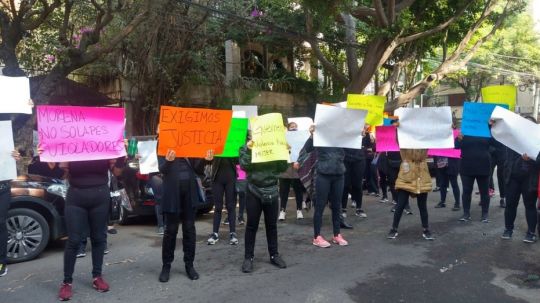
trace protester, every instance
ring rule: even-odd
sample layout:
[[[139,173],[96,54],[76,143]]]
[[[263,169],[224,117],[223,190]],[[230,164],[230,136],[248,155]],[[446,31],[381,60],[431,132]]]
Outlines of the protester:
[[[503,239],[511,239],[512,237],[516,215],[520,197],[522,197],[525,210],[525,215],[528,227],[527,231],[523,240],[526,243],[534,243],[537,239],[536,232],[537,220],[536,205],[538,189],[538,181],[540,169],[540,156],[535,159],[531,159],[527,154],[521,155],[506,147],[506,157],[504,171],[505,183],[504,187],[506,190],[507,196],[505,214],[505,230],[502,236]],[[532,116],[525,117],[536,124],[536,121]],[[492,119],[491,124],[496,123]]]
[[[446,208],[446,199],[448,190],[448,186],[451,184],[455,201],[452,210],[456,211],[460,210],[460,190],[458,182],[459,168],[459,159],[454,158],[440,157],[436,157],[435,160],[438,172],[440,175],[440,202],[434,208]]]
[[[368,195],[374,196],[378,196],[377,172],[376,163],[377,162],[373,163],[376,155],[375,150],[375,143],[374,139],[372,135],[369,131],[369,126],[366,125],[364,132],[364,136],[362,142],[362,147],[364,151],[366,159],[366,163],[364,175],[365,181],[365,187],[368,191]]]
[[[378,156],[377,166],[379,177],[379,185],[381,189],[382,198],[378,201],[381,203],[385,203],[389,202],[388,196],[389,184],[389,179],[388,175],[389,167],[388,160],[387,156],[385,152],[381,153],[379,153]],[[392,189],[389,190],[392,191]]]
[[[353,204],[356,209],[355,214],[360,217],[364,218],[368,217],[362,207],[363,197],[362,182],[364,175],[366,163],[365,151],[361,149],[357,149],[345,148],[345,157],[343,162],[345,166],[344,183],[344,188],[341,201],[342,212],[342,216],[346,218],[346,211],[349,194],[350,193]]]
[[[294,163],[290,163],[286,171],[280,175],[279,181],[280,201],[281,205],[281,209],[278,217],[279,221],[284,221],[286,217],[286,211],[290,188],[292,187],[295,195],[296,205],[296,219],[303,219],[302,207],[303,197],[303,187],[300,181],[297,170],[295,167]],[[297,131],[298,127],[296,123],[292,122],[287,125],[288,131]]]
[[[476,179],[480,193],[482,211],[481,220],[484,224],[489,222],[488,216],[490,203],[489,190],[489,175],[491,171],[491,162],[489,150],[490,148],[490,139],[479,137],[464,136],[460,133],[456,140],[455,146],[461,150],[460,172],[463,192],[462,196],[463,210],[463,216],[458,220],[466,222],[471,220],[470,209],[474,182]]]
[[[239,164],[237,164],[236,167],[237,180],[236,181],[236,193],[238,197],[239,210],[238,213],[238,225],[245,225],[244,217],[244,213],[246,205],[247,183],[246,176],[246,172],[242,170]]]
[[[55,179],[65,179],[67,176],[66,171],[60,168],[59,163],[53,162],[41,162],[38,156],[34,156],[32,160],[28,167],[28,174],[36,175],[50,178]]]
[[[239,161],[242,169],[246,171],[247,175],[248,185],[246,205],[247,217],[245,236],[245,257],[242,266],[243,273],[252,273],[253,267],[255,241],[261,215],[264,211],[264,218],[267,241],[271,264],[281,269],[286,268],[286,264],[278,253],[278,245],[277,222],[279,207],[278,195],[279,197],[278,179],[277,175],[283,172],[287,169],[287,161],[275,161],[260,163],[252,163],[252,153],[253,141],[249,140],[246,145],[241,148]]]
[[[196,243],[195,216],[195,208],[199,200],[199,190],[196,178],[196,174],[203,174],[205,162],[200,159],[177,158],[174,150],[168,150],[165,157],[158,157],[159,169],[163,176],[163,199],[162,210],[164,215],[165,229],[162,246],[162,268],[159,278],[160,282],[169,282],[171,265],[174,259],[174,255],[179,224],[182,223],[182,240],[184,255],[184,260],[186,273],[189,279],[194,280],[199,279],[199,275],[194,268],[195,249]],[[207,151],[206,161],[211,161],[213,158],[213,151]]]
[[[4,276],[8,273],[7,262],[7,245],[8,239],[7,220],[7,216],[9,208],[11,201],[11,188],[10,184],[11,180],[2,180],[0,183],[0,277]],[[11,155],[18,162],[21,158],[21,154],[17,151],[13,151]]]
[[[323,248],[329,247],[332,245],[321,236],[322,216],[327,203],[329,201],[332,212],[333,235],[332,242],[341,246],[345,246],[349,244],[343,237],[340,232],[340,220],[341,202],[343,193],[345,168],[344,162],[345,154],[344,148],[328,147],[313,147],[313,134],[315,127],[313,126],[309,129],[312,135],[305,144],[304,149],[309,153],[315,150],[318,158],[315,164],[315,198],[314,196],[315,211],[313,219],[314,225],[314,232],[313,245]]]
[[[77,256],[83,238],[87,236],[88,230],[92,242],[93,286],[98,292],[105,292],[109,290],[109,284],[102,278],[102,270],[104,253],[107,243],[107,223],[109,218],[110,190],[108,185],[109,179],[109,171],[111,167],[117,176],[125,166],[125,158],[114,160],[105,160],[83,161],[61,163],[60,167],[67,169],[69,176],[68,180],[70,185],[67,193],[64,213],[68,238],[65,249],[64,258],[64,279],[59,292],[59,299],[63,301],[72,299],[72,292],[73,274]]]
[[[492,145],[490,151],[492,162],[490,176],[490,181],[489,192],[490,196],[493,196],[495,192],[495,188],[493,176],[496,166],[497,170],[497,180],[499,190],[500,202],[500,207],[504,209],[506,205],[505,198],[505,177],[504,173],[505,169],[506,153],[506,147],[501,143],[494,139],[490,140]]]
[[[394,205],[390,211],[395,212],[398,199],[398,197],[395,185],[397,180],[402,160],[401,161],[401,156],[400,152],[385,152],[385,158],[387,159],[388,167],[388,185],[390,189],[392,196],[392,202]],[[405,213],[408,215],[413,215],[409,202],[408,201],[404,208]]]
[[[155,202],[155,211],[157,222],[157,235],[164,235],[164,222],[162,206],[163,202],[163,181],[162,177],[160,173],[151,173],[149,176],[149,184],[153,194]]]

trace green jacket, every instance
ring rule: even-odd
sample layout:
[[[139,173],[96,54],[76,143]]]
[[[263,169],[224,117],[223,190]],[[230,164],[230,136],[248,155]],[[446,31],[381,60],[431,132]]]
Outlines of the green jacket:
[[[262,163],[252,163],[252,150],[247,147],[245,144],[240,150],[239,160],[241,168],[247,173],[247,177],[248,183],[260,188],[264,188],[274,186],[278,184],[278,180],[279,174],[286,170],[288,165],[287,161],[274,161]]]

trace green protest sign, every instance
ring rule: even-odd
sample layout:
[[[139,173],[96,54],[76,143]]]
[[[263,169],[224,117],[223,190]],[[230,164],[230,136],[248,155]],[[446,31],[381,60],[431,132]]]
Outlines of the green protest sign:
[[[239,157],[239,150],[246,142],[246,136],[248,128],[248,118],[233,118],[231,122],[230,129],[228,133],[223,153],[216,156],[221,157]]]

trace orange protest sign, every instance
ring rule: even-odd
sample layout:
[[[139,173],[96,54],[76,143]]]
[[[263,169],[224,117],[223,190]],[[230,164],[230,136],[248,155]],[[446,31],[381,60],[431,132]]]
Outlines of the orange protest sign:
[[[165,156],[169,149],[175,150],[177,157],[187,157],[204,158],[208,150],[214,150],[215,154],[221,154],[224,148],[231,122],[233,110],[217,110],[193,108],[182,108],[178,107],[162,106],[160,110],[160,120],[159,125],[160,131],[158,149],[158,155]]]

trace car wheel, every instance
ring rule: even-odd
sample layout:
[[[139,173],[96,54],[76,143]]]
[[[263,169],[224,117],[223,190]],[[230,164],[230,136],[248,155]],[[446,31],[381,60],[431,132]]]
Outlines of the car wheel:
[[[118,223],[121,225],[125,225],[128,224],[129,218],[129,214],[128,210],[124,209],[126,208],[122,206],[120,208],[120,214]]]
[[[43,216],[34,210],[23,208],[9,209],[6,222],[8,233],[7,252],[8,262],[13,263],[27,261],[35,258],[44,250],[48,243],[50,234],[49,225]]]

